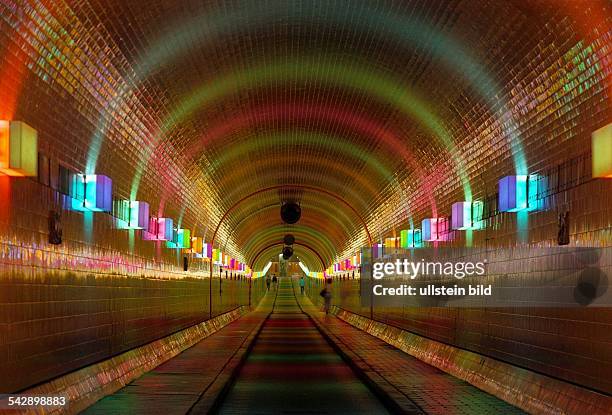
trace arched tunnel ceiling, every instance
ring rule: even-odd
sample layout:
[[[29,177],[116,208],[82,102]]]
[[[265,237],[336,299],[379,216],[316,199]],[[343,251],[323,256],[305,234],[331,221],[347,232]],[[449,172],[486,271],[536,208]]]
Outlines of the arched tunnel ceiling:
[[[114,0],[87,0],[38,6],[14,6],[46,18],[60,39],[72,37],[62,52],[69,58],[77,47],[95,50],[100,59],[88,63],[93,67],[106,66],[100,82],[110,91],[89,132],[91,139],[86,158],[78,161],[86,171],[122,172],[131,176],[118,191],[133,198],[149,199],[156,213],[168,212],[209,240],[225,213],[215,242],[249,264],[262,249],[281,240],[288,231],[309,247],[300,247],[312,267],[318,267],[316,253],[329,263],[369,242],[366,225],[375,240],[390,234],[397,226],[448,210],[451,201],[473,198],[487,181],[496,180],[499,171],[525,173],[538,149],[526,148],[522,139],[528,128],[529,114],[516,113],[517,86],[529,91],[530,69],[554,64],[541,61],[547,56],[561,57],[574,48],[598,42],[611,20],[603,1],[579,2],[550,0],[518,1],[333,1],[194,1],[149,0],[145,2]],[[279,205],[287,199],[300,202],[304,216],[297,225],[283,225],[279,216]],[[609,48],[603,48],[598,59],[609,63]],[[116,157],[122,157],[130,167],[119,170]],[[3,15],[18,14],[6,5]],[[2,27],[15,22],[5,18]],[[482,151],[496,153],[496,160]]]

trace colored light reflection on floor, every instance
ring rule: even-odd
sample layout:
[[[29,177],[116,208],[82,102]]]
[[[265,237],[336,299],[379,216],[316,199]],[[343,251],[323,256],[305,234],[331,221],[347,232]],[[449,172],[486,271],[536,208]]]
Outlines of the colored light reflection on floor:
[[[320,334],[310,319],[299,308],[289,279],[281,278],[279,285],[279,291],[273,314],[266,322],[234,385],[219,410],[220,414],[237,413],[283,413],[299,411],[301,413],[321,413],[382,414],[388,412]]]

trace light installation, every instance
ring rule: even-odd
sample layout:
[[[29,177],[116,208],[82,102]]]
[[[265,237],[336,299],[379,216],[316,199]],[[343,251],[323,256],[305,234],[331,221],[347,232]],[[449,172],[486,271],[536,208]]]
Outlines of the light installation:
[[[420,229],[411,229],[409,230],[404,230],[400,231],[400,247],[406,249],[413,248],[422,247],[422,233]]]
[[[444,234],[446,230],[447,223],[444,218],[427,218],[422,220],[421,224],[422,232],[422,240],[430,242],[441,241],[445,241]]]
[[[217,265],[222,265],[222,252],[218,249],[213,249],[212,252],[212,259],[214,264]]]
[[[386,238],[385,241],[384,246],[387,248],[395,248],[397,247],[398,239],[400,238],[392,237],[390,238]]]
[[[150,208],[148,203],[140,201],[128,201],[126,200],[121,203],[126,209],[125,215],[117,220],[117,227],[120,229],[137,229],[148,230],[150,222],[149,213]]]
[[[203,258],[203,251],[204,245],[203,238],[201,237],[195,237],[195,236],[191,238],[191,248],[188,252],[193,253],[196,258]]]
[[[595,178],[612,178],[612,123],[611,123],[597,130],[592,133],[592,176]]]
[[[202,252],[202,256],[203,258],[212,259],[212,245],[208,243],[204,243],[203,246]]]
[[[470,202],[466,201],[457,202],[452,205],[451,228],[454,230],[475,230],[483,228],[482,222],[483,204],[479,201]]]
[[[191,249],[191,241],[190,230],[186,229],[178,228],[173,231],[173,235],[172,239],[166,242],[166,247],[173,249]]]
[[[173,220],[170,218],[157,218],[154,217],[150,218],[148,231],[143,232],[143,240],[168,241],[172,241],[173,237]]]
[[[71,206],[73,210],[80,211],[103,212],[111,212],[112,208],[112,181],[109,177],[102,175],[94,175],[74,174],[72,182],[72,193],[71,191],[72,201]]]
[[[539,209],[539,204],[537,199],[538,191],[539,179],[537,175],[511,175],[501,178],[498,183],[499,211],[506,212],[532,211]]]
[[[383,245],[379,243],[377,243],[372,246],[372,257],[374,258],[378,258],[382,257],[383,253]]]
[[[25,123],[18,121],[0,121],[0,172],[6,175],[19,177],[32,176],[37,176],[38,172],[38,144],[37,131]]]

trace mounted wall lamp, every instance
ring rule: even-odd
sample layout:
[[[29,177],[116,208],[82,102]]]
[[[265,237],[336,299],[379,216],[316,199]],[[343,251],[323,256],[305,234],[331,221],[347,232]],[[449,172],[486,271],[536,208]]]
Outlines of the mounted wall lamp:
[[[190,230],[186,229],[179,228],[174,230],[173,231],[173,235],[172,239],[166,242],[166,247],[173,249],[191,249],[191,241]]]
[[[124,206],[126,211],[123,218],[117,220],[117,227],[120,229],[137,229],[148,230],[150,225],[149,214],[149,204],[141,201],[129,201],[125,200],[120,202],[122,206]]]
[[[535,211],[541,207],[537,200],[538,195],[539,177],[536,175],[513,175],[506,176],[499,180],[498,185],[498,203],[499,211],[504,212]]]
[[[212,254],[213,250],[212,249],[212,245],[208,243],[204,243],[203,246],[202,252],[202,256],[205,258],[212,259]]]
[[[612,178],[612,123],[611,123],[597,130],[592,133],[592,176],[595,178]]]
[[[172,241],[173,237],[173,220],[170,218],[160,218],[150,217],[148,231],[143,232],[143,240],[162,241]]]
[[[379,243],[377,243],[372,246],[372,257],[374,258],[378,258],[382,257],[383,253],[383,245]]]
[[[71,208],[77,211],[106,212],[111,212],[112,208],[112,180],[108,177],[104,175],[96,175],[74,174],[72,181],[72,188],[71,195],[72,199]]]
[[[191,247],[190,252],[194,254],[196,258],[203,258],[203,250],[204,246],[203,239],[202,237],[191,237]]]
[[[445,239],[444,235],[447,230],[448,222],[445,218],[427,218],[422,221],[422,237],[423,241],[433,242],[434,241],[444,241]]]
[[[32,177],[38,175],[38,146],[37,131],[25,123],[20,121],[10,121],[0,120],[0,173],[11,176],[20,177]]]
[[[483,203],[480,201],[471,202],[463,201],[461,202],[457,202],[452,205],[451,228],[454,230],[473,230],[482,229],[483,225],[482,226]]]
[[[422,247],[422,234],[420,229],[412,229],[408,230],[404,230],[400,231],[400,247],[404,249]]]

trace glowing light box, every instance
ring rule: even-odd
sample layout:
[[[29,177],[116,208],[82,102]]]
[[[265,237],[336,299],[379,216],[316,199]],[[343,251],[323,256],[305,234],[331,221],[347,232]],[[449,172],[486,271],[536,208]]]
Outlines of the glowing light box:
[[[400,231],[400,247],[404,249],[414,248],[422,246],[422,237],[420,229],[411,229],[409,230],[404,230]]]
[[[391,238],[386,238],[385,241],[385,247],[388,248],[396,248],[397,240],[398,238],[393,237]]]
[[[106,212],[111,212],[112,208],[112,181],[109,177],[102,175],[92,175],[74,174],[72,184],[72,209],[79,211]]]
[[[208,243],[204,243],[203,246],[202,252],[202,256],[205,258],[212,258],[212,245]]]
[[[203,258],[203,250],[204,246],[203,239],[202,237],[192,237],[191,240],[191,252],[194,253],[195,257],[198,258]]]
[[[372,248],[372,257],[374,258],[378,258],[382,257],[383,253],[383,245],[379,243],[376,243]]]
[[[30,177],[38,175],[38,148],[37,131],[25,123],[18,121],[0,121],[0,173],[12,176],[23,177],[28,176]]]
[[[149,230],[149,212],[150,208],[148,203],[140,201],[124,201],[128,207],[127,221],[119,219],[117,225],[118,229],[138,229]]]
[[[537,175],[511,175],[500,179],[498,183],[498,199],[499,203],[498,207],[501,212],[508,212],[531,211],[536,210],[540,207],[537,199],[538,193],[538,185],[539,181]]]
[[[482,228],[482,221],[481,221],[483,209],[483,204],[479,201],[469,202],[464,201],[460,202],[457,202],[452,205],[451,220],[451,228],[455,230],[474,230]]]
[[[173,235],[172,239],[166,242],[166,247],[174,249],[191,249],[191,241],[190,230],[180,228],[173,230]]]
[[[159,218],[151,217],[149,222],[149,226],[148,231],[143,232],[143,240],[166,241],[172,241],[173,237],[173,220],[169,218]]]
[[[218,265],[221,265],[222,254],[220,250],[218,249],[213,249],[212,252],[212,258],[214,263]]]
[[[597,130],[592,133],[592,176],[595,178],[612,178],[612,123],[611,123]]]
[[[422,239],[429,242],[436,241],[444,241],[443,233],[445,229],[444,229],[444,218],[427,218],[422,221]]]

